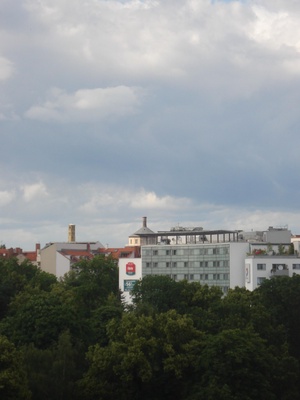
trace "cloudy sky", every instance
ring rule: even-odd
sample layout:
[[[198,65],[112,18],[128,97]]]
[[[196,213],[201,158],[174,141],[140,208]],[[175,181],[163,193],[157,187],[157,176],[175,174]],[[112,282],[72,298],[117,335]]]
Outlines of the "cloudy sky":
[[[76,224],[76,240],[98,240],[110,246],[124,246],[127,242],[127,237],[141,227],[142,217],[147,215],[149,228],[155,231],[178,225],[190,227],[201,226],[207,229],[226,229],[263,230],[271,226],[288,226],[292,233],[300,234],[300,155],[300,0],[247,0],[243,1],[173,0],[0,0],[0,243],[29,250],[34,248],[36,242],[66,241],[68,223]]]

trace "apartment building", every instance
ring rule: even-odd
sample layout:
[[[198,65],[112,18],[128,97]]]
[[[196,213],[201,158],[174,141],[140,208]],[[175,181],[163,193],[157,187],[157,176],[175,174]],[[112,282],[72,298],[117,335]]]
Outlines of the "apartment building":
[[[130,289],[137,280],[148,275],[166,275],[175,280],[185,279],[190,282],[198,282],[212,286],[219,286],[225,295],[229,288],[242,287],[253,290],[259,286],[263,280],[282,275],[292,276],[293,273],[300,273],[300,262],[299,253],[291,251],[291,232],[286,228],[276,228],[270,227],[265,231],[256,231],[246,232],[234,230],[205,230],[201,227],[191,228],[176,226],[167,231],[160,231],[156,233],[147,228],[147,219],[143,216],[142,228],[129,237],[129,242],[138,236],[141,244],[141,259],[130,259],[119,262],[120,284],[120,289],[126,293],[126,300],[130,302]],[[130,273],[130,263],[135,265],[134,275]]]

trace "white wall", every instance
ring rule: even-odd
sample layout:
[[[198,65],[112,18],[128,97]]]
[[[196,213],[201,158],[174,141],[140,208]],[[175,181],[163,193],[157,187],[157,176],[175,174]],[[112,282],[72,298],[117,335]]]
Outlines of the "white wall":
[[[58,252],[56,252],[56,274],[57,278],[63,277],[66,273],[70,271],[70,261],[69,257],[67,257]]]
[[[293,264],[300,264],[300,258],[291,256],[264,256],[260,257],[257,256],[253,257],[249,257],[245,259],[245,281],[246,289],[250,290],[254,290],[259,286],[257,282],[257,278],[261,278],[272,279],[271,269],[273,264],[287,265],[288,269],[288,276],[292,277],[294,273],[295,274],[300,274],[300,269],[293,269]],[[257,270],[257,264],[266,264],[266,270]]]
[[[125,303],[130,304],[132,301],[130,294],[130,287],[135,284],[135,282],[142,278],[142,265],[141,258],[120,258],[119,261],[119,287],[123,294]]]
[[[230,242],[230,288],[235,288],[236,286],[243,287],[245,286],[245,259],[246,255],[249,250],[249,243],[234,242]]]

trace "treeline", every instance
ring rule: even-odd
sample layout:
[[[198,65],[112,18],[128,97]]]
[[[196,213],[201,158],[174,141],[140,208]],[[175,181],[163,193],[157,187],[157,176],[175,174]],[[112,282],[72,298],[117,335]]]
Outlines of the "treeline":
[[[128,308],[124,306],[118,287],[118,268],[115,260],[100,255],[91,261],[82,260],[61,280],[40,270],[29,262],[18,264],[16,259],[0,260],[0,398],[4,400],[30,399],[35,400],[175,400],[292,400],[300,398],[300,276],[275,278],[266,281],[253,293],[240,288],[232,289],[225,298],[217,287],[202,286],[198,283],[176,282],[165,276],[149,276],[138,282],[133,291],[134,304]]]

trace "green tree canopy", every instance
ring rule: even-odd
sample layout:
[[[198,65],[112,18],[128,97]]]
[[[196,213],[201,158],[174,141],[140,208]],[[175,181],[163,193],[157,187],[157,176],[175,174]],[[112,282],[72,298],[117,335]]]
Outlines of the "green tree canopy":
[[[24,400],[31,399],[31,394],[28,388],[27,379],[23,359],[21,354],[15,347],[6,337],[0,335],[0,398],[4,400]]]
[[[80,306],[88,313],[105,303],[111,293],[117,296],[119,293],[118,278],[118,270],[117,261],[110,257],[99,255],[90,260],[83,260],[75,264],[72,268],[70,272],[66,274],[62,282],[65,288],[73,291],[79,308]]]
[[[175,310],[153,316],[140,316],[130,313],[124,314],[121,322],[113,321],[109,324],[108,332],[110,340],[108,346],[104,347],[97,345],[91,348],[88,354],[88,359],[91,365],[81,384],[83,398],[90,399],[139,399],[152,400],[182,398],[181,393],[183,386],[183,382],[187,382],[190,378],[190,372],[196,361],[202,336],[193,326],[192,320],[186,316],[179,315]]]

